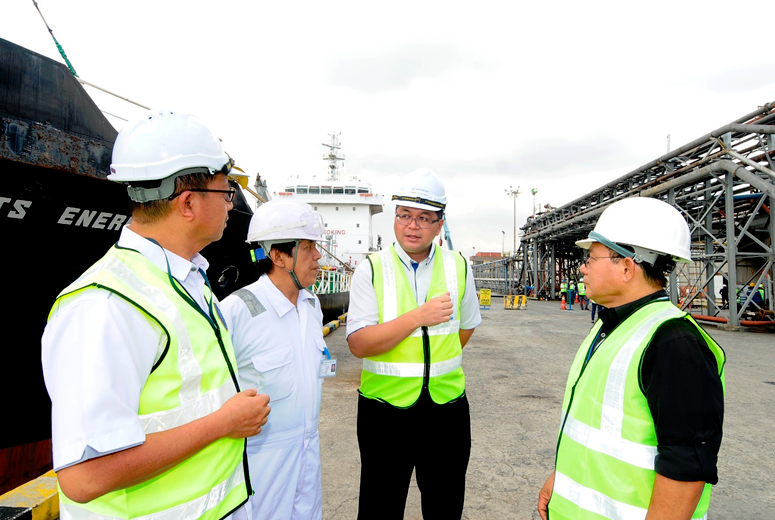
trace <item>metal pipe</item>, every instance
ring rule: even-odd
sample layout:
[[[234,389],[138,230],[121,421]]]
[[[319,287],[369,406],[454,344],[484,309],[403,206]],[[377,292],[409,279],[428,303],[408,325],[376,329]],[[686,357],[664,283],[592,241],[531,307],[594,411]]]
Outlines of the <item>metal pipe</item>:
[[[772,170],[757,163],[745,157],[733,150],[725,150],[728,154],[738,159],[748,165],[768,175],[775,180],[775,174]]]
[[[643,172],[653,167],[666,162],[686,152],[708,143],[710,139],[732,132],[739,133],[743,132],[748,133],[760,133],[775,134],[775,125],[755,125],[741,124],[757,116],[766,114],[775,109],[775,102],[768,103],[754,111],[697,139],[670,152],[608,183],[598,190],[614,187],[635,174]],[[586,197],[581,197],[559,208],[555,211],[572,206],[586,199]]]
[[[713,322],[720,323],[728,323],[727,318],[718,316],[714,316],[691,314],[692,318],[697,320]],[[740,320],[740,325],[757,327],[760,326],[764,327],[767,326],[775,326],[775,321],[762,321],[744,320]]]
[[[636,193],[640,196],[650,197],[664,192],[673,188],[677,188],[698,180],[713,172],[722,172],[731,173],[751,185],[775,198],[775,187],[731,160],[725,160],[716,161],[704,167],[682,176],[660,184],[645,190],[629,192],[613,198],[600,207],[587,211],[576,217],[548,226],[534,233],[525,234],[525,238],[535,240],[556,231],[590,219],[602,213],[610,203]]]

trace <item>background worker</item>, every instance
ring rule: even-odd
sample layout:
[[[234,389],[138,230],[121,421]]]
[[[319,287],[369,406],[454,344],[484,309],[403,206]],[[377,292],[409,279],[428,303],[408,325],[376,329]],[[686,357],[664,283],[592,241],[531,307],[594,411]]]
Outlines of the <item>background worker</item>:
[[[564,297],[567,305],[568,300],[567,296],[568,285],[566,279],[563,279],[560,285],[560,291],[561,301]]]
[[[726,279],[724,279],[723,284],[719,292],[721,299],[721,309],[725,309],[728,308],[729,301],[728,298],[728,283]]]
[[[246,241],[259,244],[256,254],[259,277],[257,281],[235,292],[224,300],[222,307],[234,344],[240,381],[244,388],[256,388],[270,397],[273,409],[271,417],[258,436],[249,437],[247,444],[251,482],[256,494],[251,497],[252,520],[318,520],[322,518],[322,489],[318,421],[322,392],[321,366],[328,352],[322,334],[322,311],[317,297],[305,288],[315,284],[321,255],[316,246],[325,228],[321,216],[305,203],[279,200],[268,202],[258,207],[251,220]]]
[[[575,281],[571,280],[568,286],[568,310],[573,310],[572,305],[574,301],[576,293],[576,288]]]
[[[580,308],[583,310],[588,310],[588,304],[589,300],[586,297],[586,291],[585,286],[583,281],[580,281],[577,286],[578,291]]]
[[[396,242],[359,265],[352,279],[347,331],[349,348],[355,356],[363,359],[357,423],[361,465],[359,519],[402,519],[413,469],[422,498],[422,515],[425,520],[461,518],[465,493],[465,479],[471,444],[469,404],[465,392],[465,378],[461,365],[463,348],[481,321],[471,268],[459,253],[445,250],[433,243],[441,231],[447,199],[442,183],[432,170],[418,169],[408,175],[393,198],[397,203],[394,226]]]
[[[706,518],[712,484],[717,483],[717,457],[722,435],[725,352],[691,317],[670,302],[664,289],[667,275],[678,262],[691,262],[689,229],[680,213],[667,203],[646,197],[624,199],[606,208],[589,238],[575,243],[590,252],[581,270],[590,297],[607,307],[582,344],[571,367],[563,403],[563,418],[556,451],[556,469],[539,492],[538,511],[543,519],[590,518],[648,518],[671,519]]]
[[[764,308],[764,301],[762,296],[763,292],[763,288],[758,290],[754,283],[750,283],[748,293],[745,297],[751,296],[751,300],[747,309],[750,312],[757,313]]]
[[[208,263],[198,252],[222,236],[235,193],[226,179],[232,165],[218,138],[194,116],[172,112],[153,111],[128,124],[119,132],[113,151],[110,180],[127,183],[132,205],[132,222],[122,229],[117,245],[60,294],[53,307],[42,340],[42,361],[46,385],[52,401],[52,433],[54,464],[60,488],[60,511],[63,518],[119,518],[185,516],[191,518],[224,518],[246,502],[250,493],[243,438],[259,433],[269,411],[268,398],[252,389],[239,392],[232,345],[205,273]]]

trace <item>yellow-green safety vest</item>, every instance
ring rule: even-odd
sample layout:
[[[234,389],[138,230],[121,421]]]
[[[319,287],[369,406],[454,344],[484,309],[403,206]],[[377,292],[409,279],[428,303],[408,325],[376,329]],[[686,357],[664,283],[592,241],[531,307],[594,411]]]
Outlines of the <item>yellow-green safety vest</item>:
[[[149,375],[140,395],[138,414],[145,434],[169,430],[215,412],[239,390],[233,368],[237,366],[230,337],[217,312],[214,323],[177,283],[177,292],[170,282],[170,277],[137,251],[114,246],[78,279],[60,293],[49,316],[59,307],[64,307],[73,301],[73,296],[91,288],[108,290],[137,307],[148,320],[162,328],[167,336],[166,348]],[[63,519],[134,519],[161,520],[191,518],[219,519],[228,515],[245,502],[250,492],[244,439],[222,438],[167,471],[140,484],[112,492],[85,504],[75,503],[60,491],[60,513]],[[215,298],[205,286],[205,297]]]
[[[453,305],[453,312],[450,321],[435,326],[418,328],[409,336],[388,352],[363,359],[360,393],[368,398],[382,400],[396,407],[404,408],[412,406],[426,389],[433,401],[440,404],[449,402],[463,395],[465,388],[465,377],[461,366],[462,358],[462,348],[459,336],[459,311],[466,284],[466,261],[457,253],[443,249],[435,244],[435,255],[427,300],[449,291]],[[388,322],[418,307],[414,293],[409,283],[400,259],[392,245],[387,249],[369,256],[373,274],[373,285],[377,296],[379,324]]]
[[[584,296],[586,295],[585,286],[583,282],[579,282],[578,285],[578,293],[580,296]]]
[[[656,473],[657,437],[647,400],[639,387],[639,374],[641,358],[659,326],[670,319],[685,319],[696,326],[716,358],[723,388],[725,355],[721,348],[692,318],[668,301],[661,300],[644,305],[613,330],[585,365],[589,349],[602,326],[600,319],[581,346],[571,367],[563,403],[563,420],[558,441],[554,489],[549,505],[550,520],[572,519],[595,520],[602,518],[625,520],[645,518],[650,501]],[[712,486],[707,483],[692,519],[706,518]]]

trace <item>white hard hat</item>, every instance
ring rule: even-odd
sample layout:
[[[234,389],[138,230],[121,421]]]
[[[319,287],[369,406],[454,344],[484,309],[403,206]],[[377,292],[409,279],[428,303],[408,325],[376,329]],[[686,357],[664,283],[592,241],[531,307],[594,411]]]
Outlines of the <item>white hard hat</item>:
[[[642,197],[632,197],[615,202],[603,211],[595,227],[587,239],[577,241],[576,245],[587,250],[592,243],[598,242],[626,257],[631,257],[637,262],[644,261],[653,265],[659,255],[669,255],[673,261],[691,263],[691,235],[687,223],[678,210],[669,204],[654,198]],[[623,245],[630,246],[634,249],[633,253],[621,247]]]
[[[247,242],[259,242],[266,253],[273,244],[305,239],[316,241],[321,239],[324,231],[324,223],[321,215],[308,204],[301,202],[289,200],[272,200],[261,205],[252,216],[247,235]]]
[[[118,134],[113,149],[109,180],[121,182],[146,181],[164,179],[184,170],[200,168],[213,174],[218,172],[229,173],[231,161],[218,137],[197,118],[191,115],[167,110],[163,111],[155,110],[146,113],[139,118],[126,124]]]
[[[396,193],[392,196],[392,200],[396,201],[397,205],[431,211],[444,211],[447,200],[444,187],[437,175],[431,170],[427,168],[419,168],[406,176],[401,186]]]

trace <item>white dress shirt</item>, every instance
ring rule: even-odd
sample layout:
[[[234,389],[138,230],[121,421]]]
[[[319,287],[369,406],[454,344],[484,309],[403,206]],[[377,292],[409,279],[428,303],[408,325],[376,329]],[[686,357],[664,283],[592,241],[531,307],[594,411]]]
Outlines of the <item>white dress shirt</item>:
[[[377,297],[372,282],[372,270],[370,261],[363,261],[356,269],[351,282],[349,307],[347,317],[347,336],[362,328],[379,323]],[[429,256],[418,263],[410,258],[398,243],[394,243],[394,247],[401,262],[410,285],[414,289],[417,305],[421,306],[426,300],[431,281],[436,248],[432,246]],[[482,321],[471,267],[466,262],[466,284],[459,311],[460,330],[475,329]]]
[[[132,304],[105,289],[89,288],[74,296],[64,305],[58,306],[47,325],[42,338],[42,362],[46,386],[52,401],[52,438],[55,471],[92,458],[126,449],[144,443],[145,437],[138,416],[140,395],[153,366],[163,351],[166,341],[165,333]],[[208,262],[199,253],[190,261],[162,248],[158,245],[124,227],[118,242],[120,247],[136,250],[166,273],[169,260],[169,271],[183,286],[204,311],[209,312],[204,293],[204,279],[199,271],[208,269]]]

